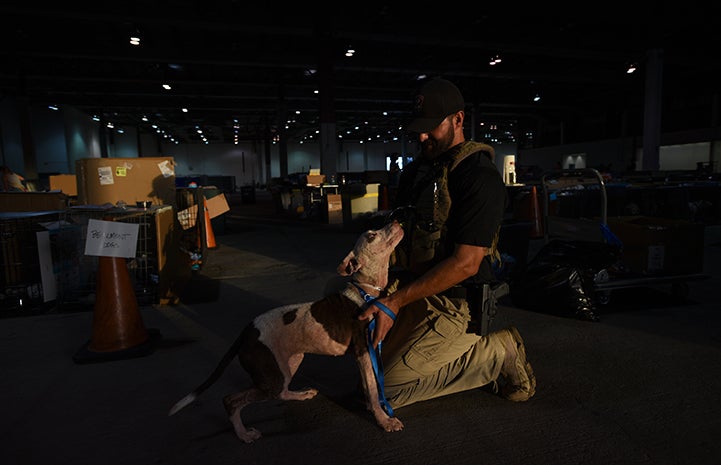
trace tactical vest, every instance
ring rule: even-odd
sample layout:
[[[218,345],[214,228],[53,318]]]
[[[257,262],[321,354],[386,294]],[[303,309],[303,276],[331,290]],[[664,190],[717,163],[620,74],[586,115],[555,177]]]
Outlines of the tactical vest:
[[[451,205],[451,199],[448,187],[448,174],[464,159],[473,153],[485,151],[493,157],[494,151],[491,146],[473,141],[466,141],[458,146],[455,150],[432,162],[418,162],[416,166],[411,165],[407,166],[416,172],[408,185],[399,187],[398,196],[401,208],[407,205],[408,211],[403,222],[404,230],[404,238],[394,252],[391,263],[416,273],[421,274],[452,253],[447,249],[447,221]],[[498,254],[496,247],[498,236],[497,232],[491,248],[491,259],[497,258]]]

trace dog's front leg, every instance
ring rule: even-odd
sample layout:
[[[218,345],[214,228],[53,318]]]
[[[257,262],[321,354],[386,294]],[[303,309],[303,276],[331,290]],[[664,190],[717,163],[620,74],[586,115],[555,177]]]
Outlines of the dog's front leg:
[[[359,367],[364,391],[368,408],[373,414],[376,420],[377,424],[387,432],[399,431],[403,429],[404,425],[398,418],[390,417],[383,408],[380,403],[376,377],[368,350],[365,346],[358,346],[356,343],[355,353],[356,357],[356,361]]]

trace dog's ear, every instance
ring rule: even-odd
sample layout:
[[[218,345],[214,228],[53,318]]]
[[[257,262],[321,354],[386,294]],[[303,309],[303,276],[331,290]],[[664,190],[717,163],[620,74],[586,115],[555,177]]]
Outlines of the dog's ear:
[[[357,260],[354,251],[348,252],[348,254],[338,266],[337,269],[338,274],[342,276],[349,276],[353,274],[361,268],[361,264]]]

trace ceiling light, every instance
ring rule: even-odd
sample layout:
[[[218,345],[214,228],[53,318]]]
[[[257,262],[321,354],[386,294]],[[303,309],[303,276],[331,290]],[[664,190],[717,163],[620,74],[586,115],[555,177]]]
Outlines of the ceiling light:
[[[536,93],[533,99],[534,102],[536,102],[540,101],[541,98],[539,94],[537,93]]]
[[[129,43],[134,46],[139,46],[141,42],[141,34],[138,27],[134,24],[130,33]]]
[[[626,71],[627,74],[631,74],[635,72],[636,70],[636,65],[635,63],[631,63],[628,67]]]
[[[162,84],[162,87],[166,90],[171,90],[172,87],[168,84]]]

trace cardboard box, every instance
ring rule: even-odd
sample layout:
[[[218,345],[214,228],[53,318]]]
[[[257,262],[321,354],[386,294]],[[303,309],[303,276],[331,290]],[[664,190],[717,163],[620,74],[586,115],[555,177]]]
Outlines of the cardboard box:
[[[340,194],[327,194],[326,199],[328,219],[328,224],[342,224],[343,222],[342,199]]]
[[[176,205],[175,164],[173,157],[143,157],[139,158],[84,158],[76,161],[76,169],[78,196],[78,205],[103,205],[109,203],[115,205],[121,201],[130,206],[135,206],[137,201],[149,201],[154,205]]]
[[[210,219],[215,218],[229,211],[229,206],[226,199],[225,194],[221,193],[206,200],[206,205],[209,216]]]
[[[325,182],[326,177],[325,175],[317,174],[308,174],[306,177],[306,181],[307,185],[318,186]]]
[[[347,185],[342,189],[343,203],[343,214],[344,218],[347,223],[357,220],[359,217],[368,216],[378,212],[379,204],[379,193],[380,183],[372,184],[351,184]]]
[[[29,212],[52,211],[61,211],[66,209],[68,205],[68,196],[59,192],[0,192],[0,212]]]
[[[681,220],[640,216],[623,216],[608,218],[608,227],[623,243],[622,261],[630,268],[632,272],[644,275],[670,275],[699,273],[703,271],[704,231],[705,226],[700,223],[693,223]]]
[[[77,176],[74,174],[63,174],[59,175],[53,175],[49,176],[49,184],[50,190],[58,190],[69,196],[77,196]]]

